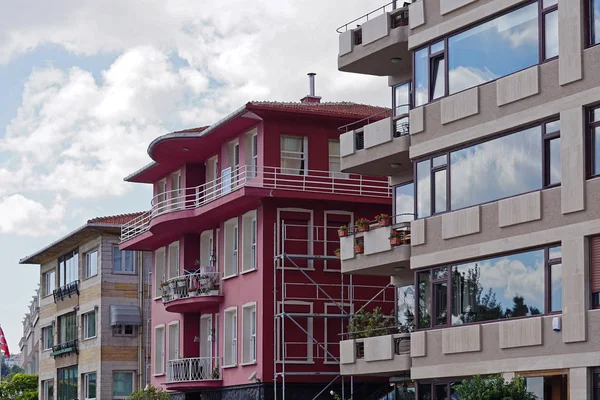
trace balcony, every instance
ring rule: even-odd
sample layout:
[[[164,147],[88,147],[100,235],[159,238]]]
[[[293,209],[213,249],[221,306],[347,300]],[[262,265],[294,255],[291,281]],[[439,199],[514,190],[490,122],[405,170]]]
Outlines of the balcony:
[[[410,333],[397,333],[388,335],[346,340],[340,342],[340,370],[342,375],[396,375],[401,371],[410,371],[412,363],[410,353]]]
[[[342,273],[391,276],[398,275],[399,269],[408,270],[411,253],[410,239],[411,241],[410,222],[401,222],[391,226],[391,220],[387,219],[382,222],[366,222],[362,225],[358,225],[349,230],[340,232],[340,256]],[[412,219],[412,215],[405,215],[406,219]]]
[[[74,339],[54,346],[52,347],[52,351],[50,354],[51,357],[61,356],[69,354],[74,353],[78,354],[78,340]]]
[[[302,193],[321,194],[324,200],[329,196],[343,196],[349,201],[368,202],[379,201],[386,204],[391,197],[391,191],[387,179],[375,178],[366,178],[360,175],[350,175],[327,171],[305,170],[296,170],[288,168],[241,166],[236,169],[222,174],[219,178],[199,186],[161,193],[152,199],[151,209],[123,226],[121,233],[121,241],[125,242],[145,233],[154,225],[163,220],[194,217],[220,206],[230,207],[226,203],[229,199],[278,196],[295,198],[302,197],[312,198],[316,196],[303,196]]]
[[[397,7],[397,1],[392,1],[338,28],[339,42],[338,68],[340,71],[383,76],[390,76],[397,75],[399,71],[410,71],[412,58],[408,48],[409,26],[409,14],[408,7]]]
[[[59,300],[62,301],[67,297],[70,298],[74,295],[79,295],[79,285],[78,287],[79,281],[77,280],[56,289],[53,292],[54,303],[57,303]]]
[[[162,298],[166,311],[178,313],[198,312],[209,307],[212,307],[222,302],[223,296],[221,286],[222,273],[218,272],[198,272],[188,274],[181,276],[172,278],[161,284]]]
[[[354,173],[375,176],[391,176],[413,168],[409,155],[409,148],[410,144],[408,107],[404,104],[395,108],[394,113],[390,110],[338,128],[342,132],[340,139],[341,171],[348,173]]]
[[[220,362],[219,358],[213,357],[200,357],[198,358],[186,358],[167,361],[166,382],[166,386],[168,390],[192,390],[197,388],[218,387],[222,385],[222,372],[220,368]]]

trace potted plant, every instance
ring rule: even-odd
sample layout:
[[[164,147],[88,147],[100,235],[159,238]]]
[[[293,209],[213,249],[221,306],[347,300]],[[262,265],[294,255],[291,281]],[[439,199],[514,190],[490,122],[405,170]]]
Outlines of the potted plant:
[[[169,301],[170,299],[170,295],[167,290],[163,290],[162,293],[162,301],[165,302]],[[165,287],[166,289],[166,284]]]
[[[172,279],[168,281],[168,285],[171,290],[175,289],[177,285],[177,281],[173,279]]]
[[[180,278],[176,280],[177,284],[177,287],[182,288],[186,286],[186,279],[183,277]]]
[[[357,228],[358,231],[361,232],[369,231],[370,226],[370,222],[368,219],[364,218],[359,218],[356,222],[355,224]]]
[[[211,286],[210,290],[209,295],[219,295],[219,287],[217,286]]]
[[[338,232],[339,238],[348,236],[348,226],[344,225],[343,225],[339,227]]]
[[[387,214],[380,214],[375,217],[380,227],[390,226],[391,224],[391,217]]]
[[[390,242],[390,245],[394,246],[398,246],[402,244],[403,242],[404,237],[404,233],[403,232],[399,232],[395,231],[391,233],[389,238]]]
[[[191,297],[196,297],[198,292],[198,288],[194,285],[192,285],[192,286],[188,288],[188,296]]]
[[[339,248],[335,250],[334,253],[337,258],[340,259],[340,255],[341,251]]]
[[[360,254],[364,253],[364,242],[362,241],[356,241],[355,244],[354,250],[355,254]]]

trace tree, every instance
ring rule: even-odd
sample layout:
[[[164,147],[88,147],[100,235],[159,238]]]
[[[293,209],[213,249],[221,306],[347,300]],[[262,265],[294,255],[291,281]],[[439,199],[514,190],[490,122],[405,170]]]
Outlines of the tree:
[[[21,373],[18,373],[14,375],[10,381],[0,383],[0,400],[38,400],[38,376]]]
[[[506,382],[501,375],[483,378],[477,375],[470,380],[465,380],[461,383],[455,386],[456,392],[461,400],[537,400],[537,395],[527,391],[527,387],[523,378],[516,376],[512,381]]]
[[[349,327],[350,338],[355,339],[387,335],[392,333],[396,333],[397,329],[395,321],[393,316],[387,316],[382,313],[381,307],[376,307],[373,312],[365,312],[364,310],[356,314],[353,318]]]
[[[161,388],[157,388],[151,385],[147,385],[146,388],[138,390],[130,395],[126,400],[170,400],[171,398],[170,394],[166,392]]]

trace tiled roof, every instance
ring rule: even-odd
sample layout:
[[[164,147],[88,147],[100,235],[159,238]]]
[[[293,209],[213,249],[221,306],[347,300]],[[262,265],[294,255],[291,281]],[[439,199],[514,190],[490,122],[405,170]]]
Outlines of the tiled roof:
[[[335,115],[364,118],[388,111],[388,108],[363,104],[348,102],[335,102],[313,103],[283,102],[253,101],[247,105],[265,109],[269,109],[275,111],[297,111],[306,113],[330,115],[335,114]]]
[[[95,224],[118,225],[122,225],[129,222],[140,215],[144,212],[135,212],[137,213],[122,214],[111,216],[107,216],[94,218],[87,221],[88,224]]]
[[[209,126],[203,126],[201,127],[191,128],[173,132],[171,133],[200,133],[209,128]]]

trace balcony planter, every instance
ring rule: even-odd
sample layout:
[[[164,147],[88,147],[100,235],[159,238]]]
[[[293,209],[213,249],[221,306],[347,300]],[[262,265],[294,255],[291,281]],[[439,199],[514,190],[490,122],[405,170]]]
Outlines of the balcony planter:
[[[398,246],[403,244],[405,235],[403,234],[405,233],[397,232],[392,232],[389,238],[390,242],[390,245],[394,246]]]
[[[177,285],[177,282],[173,280],[169,281],[168,285],[171,290],[175,289]]]
[[[186,286],[186,282],[185,278],[181,278],[177,280],[177,287],[182,288]]]
[[[167,294],[163,294],[162,297],[162,299],[163,303],[168,302],[170,298],[171,297]]]
[[[364,218],[361,218],[357,220],[356,224],[355,224],[358,231],[359,232],[364,232],[369,231],[370,227],[370,221]]]
[[[196,297],[198,293],[198,289],[194,287],[195,288],[192,288],[188,289],[188,296],[191,297]]]
[[[340,228],[338,230],[338,236],[341,237],[339,238],[348,236],[348,226],[343,225],[345,226],[340,226]]]
[[[364,245],[360,244],[361,245],[355,245],[354,250],[355,254],[360,254],[364,253]]]
[[[390,226],[391,224],[391,219],[389,215],[387,214],[380,214],[375,217],[378,222],[379,227],[383,227]]]
[[[340,249],[336,249],[334,252],[335,256],[339,259],[340,259],[341,250]]]

